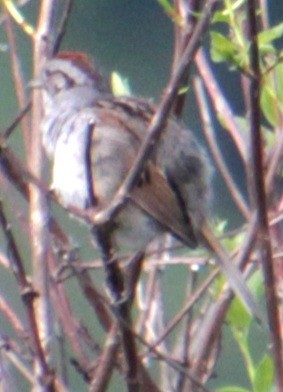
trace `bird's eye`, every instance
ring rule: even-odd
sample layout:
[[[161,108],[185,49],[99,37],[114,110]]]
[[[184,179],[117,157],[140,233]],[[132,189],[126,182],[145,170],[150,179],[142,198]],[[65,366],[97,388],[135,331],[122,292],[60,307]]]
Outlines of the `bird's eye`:
[[[75,82],[64,73],[62,72],[54,72],[46,71],[46,84],[49,91],[54,95],[59,93],[60,91],[72,88]]]

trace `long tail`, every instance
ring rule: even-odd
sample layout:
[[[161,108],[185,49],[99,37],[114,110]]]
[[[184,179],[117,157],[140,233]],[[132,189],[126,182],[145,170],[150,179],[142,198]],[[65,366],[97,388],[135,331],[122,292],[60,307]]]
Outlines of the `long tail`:
[[[215,255],[220,268],[227,279],[228,283],[235,293],[241,300],[251,314],[261,323],[263,323],[263,318],[262,314],[249,289],[241,273],[235,265],[231,259],[231,258],[219,241],[217,239],[210,228],[207,223],[204,223],[201,228],[201,232],[204,241],[206,245]]]

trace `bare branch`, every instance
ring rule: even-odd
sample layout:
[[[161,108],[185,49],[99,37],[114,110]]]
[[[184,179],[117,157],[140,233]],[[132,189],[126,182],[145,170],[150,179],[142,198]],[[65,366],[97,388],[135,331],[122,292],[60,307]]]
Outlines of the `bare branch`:
[[[39,189],[31,183],[29,186],[30,218],[30,232],[32,256],[33,282],[35,288],[38,296],[35,302],[37,328],[38,328],[41,341],[44,345],[43,349],[47,359],[50,354],[49,338],[52,334],[53,327],[52,323],[49,293],[48,263],[46,261],[46,257],[50,243],[48,233],[49,212],[47,202],[45,197]],[[34,37],[34,75],[37,76],[43,63],[51,53],[51,46],[50,42],[54,25],[55,0],[43,0],[40,4],[37,28]],[[40,92],[34,89],[32,96],[32,129],[30,135],[29,164],[29,168],[31,172],[35,177],[40,179],[42,175],[43,163],[43,158],[41,142],[41,136],[38,128],[41,120],[41,99]],[[37,365],[35,362],[35,371],[38,372]]]
[[[201,83],[200,79],[195,79],[194,85],[199,103],[203,125],[203,128],[206,139],[208,142],[211,152],[221,174],[229,190],[231,195],[242,214],[248,220],[250,216],[250,212],[248,207],[240,191],[235,183],[229,170],[224,160],[224,158],[218,146],[217,142],[212,126],[208,112],[209,111],[207,101],[204,94],[203,87]]]
[[[247,38],[250,43],[250,49],[249,53],[252,76],[249,80],[248,87],[248,111],[250,114],[250,131],[252,155],[252,160],[251,164],[253,172],[254,184],[253,182],[254,195],[254,203],[257,214],[258,226],[258,237],[266,290],[266,298],[267,310],[272,340],[272,349],[275,363],[276,379],[278,391],[283,389],[283,375],[282,371],[283,365],[283,342],[281,325],[282,321],[282,315],[280,312],[280,302],[276,284],[276,272],[274,268],[268,218],[266,194],[264,180],[264,170],[263,147],[260,120],[261,111],[260,106],[260,91],[261,75],[259,55],[258,40],[257,36],[258,32],[256,10],[257,4],[255,0],[247,0],[247,19],[246,30]]]
[[[216,113],[220,120],[231,135],[240,154],[244,162],[247,162],[247,158],[246,143],[235,121],[235,116],[226,99],[218,83],[209,66],[204,53],[204,49],[200,49],[196,55],[195,60],[198,71],[211,98],[211,101]]]
[[[37,362],[40,368],[40,377],[37,378],[38,385],[42,386],[42,390],[50,392],[54,391],[52,373],[48,367],[44,352],[42,347],[37,325],[37,320],[34,308],[34,300],[36,299],[37,295],[30,283],[28,282],[24,268],[24,264],[9,225],[4,213],[2,204],[0,201],[0,223],[3,231],[6,237],[11,256],[10,259],[15,277],[19,285],[20,293],[25,307],[33,342],[32,343],[31,351],[35,351]]]

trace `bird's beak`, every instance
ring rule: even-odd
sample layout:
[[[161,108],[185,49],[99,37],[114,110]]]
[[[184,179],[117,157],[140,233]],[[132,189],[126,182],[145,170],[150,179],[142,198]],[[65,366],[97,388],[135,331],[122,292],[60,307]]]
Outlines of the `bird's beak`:
[[[27,87],[31,89],[41,89],[43,88],[43,84],[41,80],[39,79],[34,79],[30,80],[27,84]]]

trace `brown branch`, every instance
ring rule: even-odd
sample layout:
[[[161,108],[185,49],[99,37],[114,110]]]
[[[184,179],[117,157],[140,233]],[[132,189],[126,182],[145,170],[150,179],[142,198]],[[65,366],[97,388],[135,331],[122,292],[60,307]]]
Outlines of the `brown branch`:
[[[218,334],[220,330],[219,326],[224,323],[228,309],[234,296],[232,291],[224,288],[215,305],[211,304],[211,310],[205,313],[205,317],[193,340],[195,344],[191,354],[193,361],[193,374],[197,375],[201,375],[203,362],[207,355],[211,351],[215,344],[215,339],[218,339]],[[251,219],[250,226],[247,230],[245,241],[240,247],[236,257],[235,264],[243,269],[250,263],[251,255],[254,249],[257,232],[257,223],[253,216]]]
[[[213,232],[207,223],[208,222],[203,222],[201,229],[201,233],[205,244],[208,249],[211,250],[216,257],[217,264],[220,266],[221,270],[226,278],[228,283],[240,299],[250,313],[252,315],[256,318],[259,323],[263,323],[264,318],[260,309],[252,295],[243,277],[238,268],[239,263],[235,265],[232,258],[221,243],[215,236]]]
[[[221,332],[220,326],[222,326],[224,322],[230,305],[233,298],[233,294],[230,290],[226,290],[221,293],[218,300],[210,304],[196,330],[192,344],[190,354],[192,365],[191,371],[194,376],[201,379],[204,375],[203,368],[206,361],[212,351],[216,341],[218,340]]]
[[[32,341],[31,351],[34,352],[37,362],[40,367],[39,377],[36,378],[38,383],[43,389],[41,390],[50,392],[54,391],[53,376],[51,371],[48,366],[42,346],[37,324],[37,320],[34,308],[34,302],[38,294],[27,280],[23,262],[9,224],[4,213],[2,203],[0,200],[0,224],[6,238],[10,255],[10,260],[13,272],[18,283],[23,302],[26,309],[26,313],[29,324],[30,334]]]
[[[46,197],[49,194],[48,189],[33,176],[28,170],[24,168],[24,164],[16,157],[10,148],[5,145],[5,139],[0,145],[0,168],[10,182],[16,187],[26,200],[29,200],[29,182],[33,183]],[[74,320],[74,316],[68,304],[67,298],[62,287],[58,286],[58,282],[53,284],[51,293],[55,295],[53,304],[56,309],[65,331],[72,345],[75,352],[78,356],[81,365],[88,373],[89,369],[90,361],[81,350],[79,337],[77,333],[78,325]],[[106,310],[103,310],[104,306],[101,302],[97,304],[98,299],[95,295],[96,288],[86,275],[86,271],[82,271],[77,274],[79,283],[84,291],[87,299],[97,312],[98,317],[101,319],[103,325],[104,321],[109,325],[109,321],[105,314]],[[68,252],[70,247],[69,240],[56,221],[52,216],[48,225],[53,237],[53,241],[57,247],[60,246],[61,251]],[[51,273],[57,269],[55,265],[51,263]]]
[[[144,310],[142,313],[140,309],[140,316],[137,325],[137,330],[140,335],[145,338],[146,323],[149,317],[152,312],[152,308],[156,302],[157,290],[158,290],[157,285],[160,273],[159,258],[156,266],[152,263],[150,258],[149,260],[151,269],[148,274],[147,283],[145,289],[146,296],[144,302],[143,306]]]
[[[132,325],[130,311],[130,299],[125,297],[126,294],[124,278],[119,266],[118,261],[113,255],[113,251],[109,234],[105,228],[100,228],[94,227],[93,232],[101,252],[106,278],[106,283],[110,296],[112,308],[120,329],[121,337],[121,341],[124,353],[125,363],[125,379],[128,392],[138,392],[140,383],[139,376],[139,372],[137,355],[135,338],[132,332]]]
[[[86,299],[94,311],[100,323],[105,331],[109,331],[111,327],[112,321],[109,312],[106,307],[105,300],[103,300],[102,296],[98,289],[96,289],[90,275],[84,270],[80,273],[76,272],[76,276],[79,284]]]
[[[105,391],[110,381],[113,370],[117,357],[117,353],[120,345],[119,330],[120,330],[118,321],[113,323],[113,324],[107,336],[105,344],[105,348],[100,356],[98,365],[93,374],[89,389],[90,392],[100,392]]]
[[[226,164],[223,156],[219,148],[210,118],[209,113],[208,103],[203,90],[203,86],[201,80],[197,77],[194,82],[195,91],[202,120],[203,125],[203,129],[206,139],[208,143],[213,157],[229,191],[237,206],[244,217],[248,220],[250,216],[250,212],[249,208],[244,199],[239,189],[233,179],[229,169]]]
[[[206,89],[211,99],[212,104],[217,115],[220,120],[220,123],[224,123],[224,126],[230,134],[244,162],[247,162],[247,156],[246,141],[242,135],[237,125],[235,120],[235,116],[218,83],[209,65],[207,60],[203,49],[200,49],[195,57],[195,61],[198,72],[200,76],[204,83]]]
[[[27,170],[24,169],[24,166],[20,160],[16,156],[11,149],[6,146],[6,140],[0,136],[0,168],[2,172],[5,176],[16,188],[25,198],[27,201],[29,198],[29,183],[27,179]]]
[[[164,354],[159,350],[153,347],[145,340],[138,335],[136,335],[136,337],[146,348],[147,346],[148,352],[150,352],[155,356],[157,360],[159,360],[165,363],[170,367],[175,370],[178,374],[182,374],[193,384],[193,388],[199,388],[195,390],[206,392],[210,392],[210,390],[203,385],[203,383],[199,381],[199,379],[193,375],[191,371],[187,368],[185,368],[177,362],[174,356],[172,360],[172,358],[167,356]],[[194,390],[196,389],[191,389]]]
[[[70,301],[66,294],[63,286],[54,279],[51,279],[50,283],[51,285],[51,296],[53,307],[55,310],[64,332],[68,338],[81,366],[87,374],[91,369],[91,361],[88,355],[83,351],[82,344],[79,333],[80,325],[75,316],[70,305]],[[51,251],[50,251],[48,259],[49,266],[52,273],[56,269],[56,265],[55,258]]]
[[[25,113],[26,107],[30,104],[27,104],[26,92],[25,87],[25,82],[21,70],[21,62],[18,53],[19,53],[15,36],[13,28],[13,23],[8,11],[5,6],[5,24],[9,45],[10,50],[9,50],[11,61],[11,69],[14,81],[15,90],[19,105],[20,109]],[[30,125],[29,124],[29,119],[23,115],[20,119],[22,127],[25,145],[26,152],[28,152],[29,147],[29,143],[28,141]]]
[[[32,369],[30,369],[25,365],[23,360],[19,357],[18,353],[13,347],[13,345],[10,340],[0,338],[1,356],[2,357],[3,353],[5,358],[9,361],[9,368],[12,364],[17,370],[25,379],[27,381],[32,385],[36,385],[36,380],[34,375]],[[2,363],[1,364],[1,373],[2,371],[1,380],[1,387],[5,390],[3,372]],[[8,391],[10,387],[11,389],[11,384],[7,384],[9,385]],[[2,362],[2,358],[1,357],[1,362]]]
[[[260,89],[261,77],[259,51],[257,37],[258,32],[256,11],[257,3],[255,0],[247,0],[247,17],[246,30],[247,38],[250,43],[249,57],[252,76],[249,80],[248,85],[248,111],[250,115],[251,158],[254,182],[254,202],[257,213],[258,225],[258,235],[259,245],[266,290],[266,299],[267,311],[272,341],[272,350],[275,366],[276,382],[278,391],[283,390],[283,375],[282,371],[283,365],[283,341],[281,323],[282,316],[280,313],[280,295],[277,294],[276,281],[276,272],[274,268],[270,235],[268,221],[268,216],[264,178],[264,158],[260,119],[261,115],[260,102]]]
[[[197,22],[196,13],[201,10],[201,1],[197,0],[190,0],[186,1],[180,0],[174,0],[176,12],[182,17],[182,23],[174,23],[174,33],[175,37],[174,44],[174,51],[172,65],[172,73],[174,73],[176,68],[185,49],[190,41],[195,27]],[[184,108],[186,97],[186,93],[176,95],[173,112],[177,118],[181,118]],[[179,88],[187,87],[189,79],[191,66],[189,63],[179,83]]]
[[[23,336],[25,332],[24,327],[21,320],[20,321],[19,317],[5,298],[0,293],[0,310],[4,315],[9,322],[12,327],[14,328],[18,335]]]
[[[219,270],[217,269],[212,272],[198,288],[194,292],[183,308],[178,313],[167,325],[165,329],[155,342],[150,346],[150,352],[154,348],[158,346],[173,330],[181,321],[185,316],[192,308],[209,287],[213,281],[219,274]],[[147,352],[142,355],[147,355]]]
[[[10,137],[12,133],[15,129],[22,121],[26,114],[30,111],[31,107],[31,102],[28,102],[16,117],[8,127],[2,132],[1,133],[1,139],[6,140]]]
[[[54,55],[59,51],[61,44],[66,32],[67,26],[72,9],[74,1],[72,0],[65,0],[64,5],[64,7],[56,36],[53,46],[52,55]]]
[[[46,256],[50,245],[50,239],[48,232],[49,211],[46,198],[39,188],[32,183],[29,183],[29,211],[32,272],[33,284],[38,294],[35,304],[37,323],[41,339],[44,343],[44,349],[46,353],[51,354],[49,337],[53,334],[53,327],[50,315],[51,309],[49,287],[48,265]],[[38,76],[44,61],[51,55],[50,40],[54,26],[53,22],[56,4],[55,0],[42,0],[39,7],[37,28],[33,37],[33,52],[34,58],[33,66],[34,76]],[[41,135],[39,131],[39,125],[41,121],[41,95],[35,88],[32,93],[32,123],[29,142],[30,144],[28,160],[29,171],[37,178],[41,179],[43,168],[43,158],[41,142]]]

